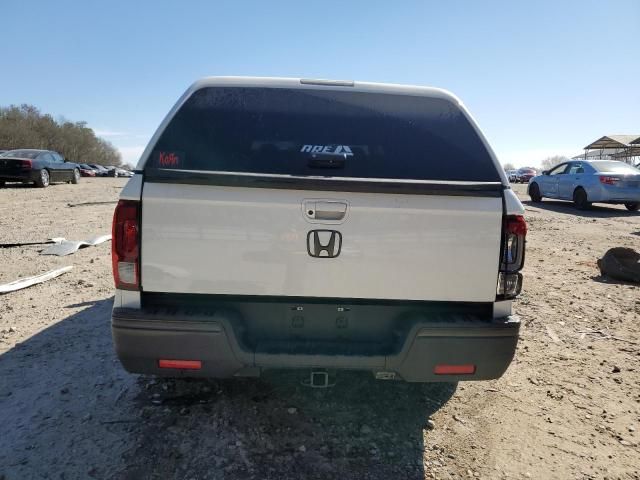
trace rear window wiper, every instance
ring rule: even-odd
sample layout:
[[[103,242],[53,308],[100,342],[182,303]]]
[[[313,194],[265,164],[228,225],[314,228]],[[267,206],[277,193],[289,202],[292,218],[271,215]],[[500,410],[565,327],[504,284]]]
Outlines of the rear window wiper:
[[[347,154],[323,153],[313,153],[308,161],[308,167],[313,168],[344,168],[346,162]]]

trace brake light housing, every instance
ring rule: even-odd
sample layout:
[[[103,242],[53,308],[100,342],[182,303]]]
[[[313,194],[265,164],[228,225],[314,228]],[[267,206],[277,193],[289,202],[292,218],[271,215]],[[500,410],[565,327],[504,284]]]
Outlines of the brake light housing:
[[[496,292],[498,299],[509,299],[514,298],[520,293],[522,286],[522,276],[519,272],[524,265],[526,236],[527,232],[527,225],[523,215],[510,215],[504,217],[503,232],[503,237],[501,250],[502,252]]]
[[[617,177],[607,176],[604,175],[599,177],[599,179],[602,184],[609,185],[616,185],[620,180],[621,179]]]
[[[120,200],[117,205],[114,214],[112,228],[112,263],[115,285],[117,289],[132,290],[140,290],[140,282],[139,248],[140,240],[140,201]]]
[[[21,160],[19,161],[20,167],[21,169],[26,170],[32,169],[32,161],[28,159],[24,159],[26,160]]]

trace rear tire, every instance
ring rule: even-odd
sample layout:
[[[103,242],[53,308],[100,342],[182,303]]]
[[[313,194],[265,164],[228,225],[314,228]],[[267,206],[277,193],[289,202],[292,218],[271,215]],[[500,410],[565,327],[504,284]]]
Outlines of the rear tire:
[[[35,181],[35,185],[40,188],[45,188],[49,186],[50,182],[50,177],[49,173],[46,169],[42,169],[39,176],[38,177]]]
[[[628,211],[638,211],[640,208],[640,203],[638,202],[634,202],[636,203],[626,203],[624,204]]]
[[[532,202],[537,203],[541,202],[542,201],[542,197],[537,183],[532,183],[529,188],[529,195],[531,199]]]
[[[73,173],[73,177],[71,181],[72,184],[78,184],[80,179],[80,173],[79,169],[74,169]]]
[[[587,193],[582,187],[578,187],[574,192],[573,197],[573,201],[576,208],[580,210],[587,210],[591,208],[591,204],[588,200]]]

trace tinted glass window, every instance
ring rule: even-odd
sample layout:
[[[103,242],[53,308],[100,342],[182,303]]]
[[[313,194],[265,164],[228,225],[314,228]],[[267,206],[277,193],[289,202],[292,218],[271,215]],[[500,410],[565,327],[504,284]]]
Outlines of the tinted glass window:
[[[582,164],[571,164],[568,174],[575,174],[584,173],[584,170]]]
[[[16,157],[28,159],[34,159],[43,152],[40,150],[12,150],[4,153],[2,156],[9,157]]]
[[[568,165],[569,164],[562,164],[552,170],[551,170],[549,174],[552,175],[564,174],[566,172]]]
[[[46,153],[41,153],[38,157],[39,160],[44,160],[48,162],[55,162],[54,156],[49,153],[45,152]]]
[[[445,99],[343,91],[261,88],[212,88],[201,89],[193,94],[175,116],[157,142],[146,167],[178,168],[200,170],[322,176],[475,181],[500,181],[500,177],[486,149],[471,125],[456,105]]]
[[[610,173],[633,174],[639,174],[640,170],[628,164],[618,161],[598,161],[591,164],[597,171],[602,172]]]

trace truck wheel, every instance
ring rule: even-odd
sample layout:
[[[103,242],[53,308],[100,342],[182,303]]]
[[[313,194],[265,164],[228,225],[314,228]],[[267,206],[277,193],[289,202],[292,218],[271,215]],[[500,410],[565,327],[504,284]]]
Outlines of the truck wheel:
[[[40,188],[46,188],[50,183],[50,176],[48,170],[44,169],[40,169],[40,174],[38,177],[35,181],[35,185]]]
[[[530,197],[532,202],[537,203],[541,202],[542,201],[542,197],[540,193],[539,187],[536,183],[532,183],[529,188],[529,195]]]
[[[591,207],[591,203],[588,200],[587,193],[582,187],[578,187],[574,192],[573,197],[573,202],[577,209],[582,210],[587,210]]]
[[[625,207],[630,211],[638,211],[640,208],[640,203],[636,202],[634,203],[625,203]]]
[[[73,173],[73,177],[71,181],[72,184],[78,184],[80,179],[80,173],[79,169],[74,169]]]

